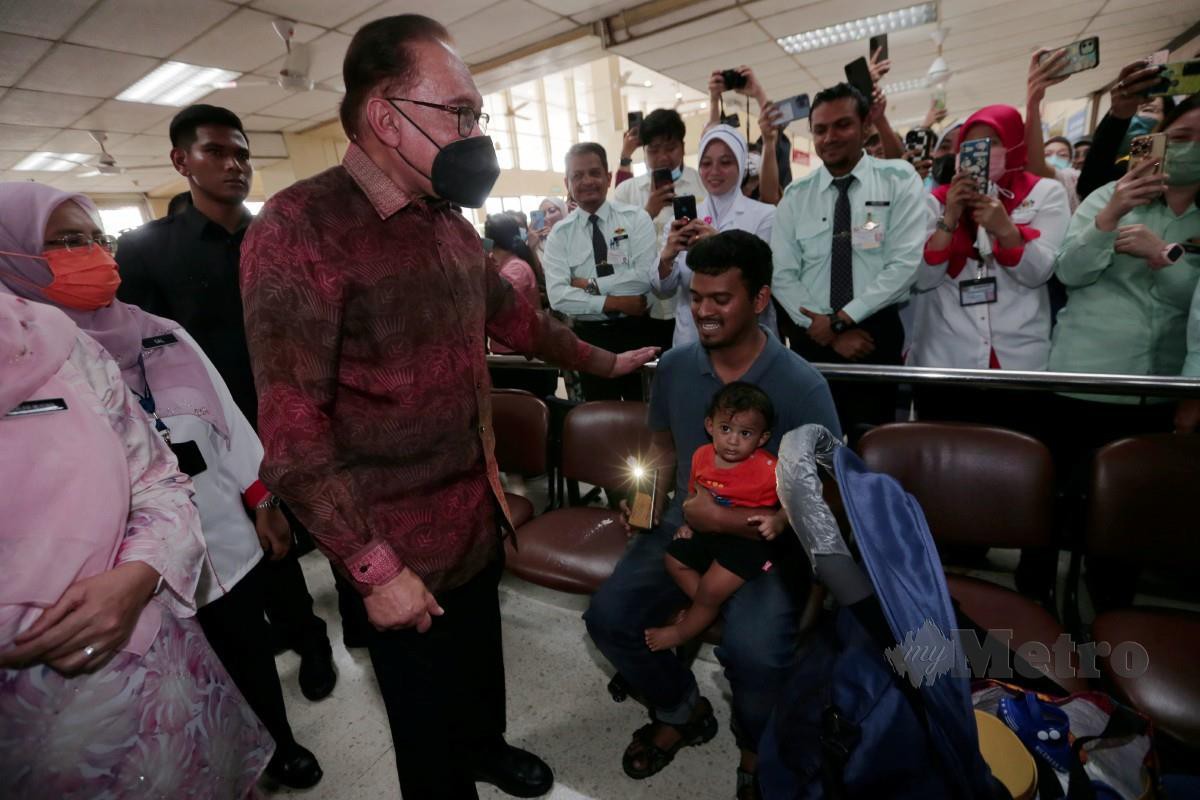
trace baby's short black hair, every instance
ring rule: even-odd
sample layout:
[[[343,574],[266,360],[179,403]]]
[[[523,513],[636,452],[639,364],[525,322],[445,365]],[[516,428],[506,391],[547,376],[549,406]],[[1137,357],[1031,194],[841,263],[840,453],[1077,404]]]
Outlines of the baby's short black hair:
[[[718,412],[725,411],[733,414],[750,411],[755,411],[762,415],[765,425],[765,430],[772,430],[775,423],[775,411],[769,396],[760,388],[747,382],[737,381],[728,384],[715,393],[705,415],[712,420]]]

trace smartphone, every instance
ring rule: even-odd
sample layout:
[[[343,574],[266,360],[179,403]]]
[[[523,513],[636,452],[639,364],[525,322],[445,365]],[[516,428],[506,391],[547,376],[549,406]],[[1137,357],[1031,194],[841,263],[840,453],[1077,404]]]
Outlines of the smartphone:
[[[487,237],[481,237],[481,241],[483,249],[485,253],[489,253],[493,252],[494,246],[494,241]]]
[[[944,89],[938,89],[934,92],[932,97],[935,108],[940,111],[946,110],[946,93]]]
[[[545,212],[540,210],[535,210],[530,212],[529,218],[530,220],[530,228],[534,230],[542,230],[545,226]]]
[[[1147,66],[1155,66],[1164,65],[1168,63],[1170,53],[1170,49],[1162,49],[1153,53],[1147,60]]]
[[[983,138],[968,140],[962,143],[960,147],[958,171],[973,175],[976,179],[977,191],[982,194],[986,194],[989,182],[991,140],[988,136]]]
[[[857,89],[870,101],[873,95],[874,85],[866,58],[860,57],[845,65],[844,70],[848,82]]]
[[[674,220],[684,219],[693,220],[697,218],[697,207],[695,195],[682,195],[674,198],[673,202]]]
[[[1131,171],[1143,162],[1149,160],[1158,162],[1159,166],[1152,169],[1149,175],[1160,174],[1165,170],[1163,164],[1166,153],[1167,138],[1165,133],[1158,133],[1139,136],[1131,140],[1130,151],[1129,170]]]
[[[652,172],[652,188],[656,190],[664,185],[673,184],[672,170],[663,168],[665,169],[657,169]]]
[[[1146,94],[1150,97],[1172,95],[1188,95],[1200,92],[1200,59],[1188,61],[1168,63],[1162,66],[1161,81]]]
[[[634,130],[638,128],[644,119],[644,113],[641,111],[631,111],[627,113],[627,130]]]
[[[1098,37],[1090,37],[1072,43],[1063,48],[1057,48],[1042,54],[1039,58],[1040,64],[1052,56],[1059,49],[1064,49],[1066,53],[1065,61],[1055,76],[1066,76],[1097,67],[1099,63],[1099,44]]]
[[[875,55],[876,51],[879,50],[878,61],[888,60],[888,38],[886,33],[870,37],[869,44],[869,55]]]
[[[917,160],[925,160],[930,159],[937,135],[930,129],[926,128],[916,128],[909,131],[905,137],[905,149],[917,151]]]
[[[191,478],[207,470],[207,465],[196,441],[186,441],[184,442],[170,442],[169,447],[176,456],[180,471]]]
[[[802,93],[776,103],[776,113],[773,120],[780,127],[784,127],[795,120],[807,118],[810,113],[810,99],[808,94]]]

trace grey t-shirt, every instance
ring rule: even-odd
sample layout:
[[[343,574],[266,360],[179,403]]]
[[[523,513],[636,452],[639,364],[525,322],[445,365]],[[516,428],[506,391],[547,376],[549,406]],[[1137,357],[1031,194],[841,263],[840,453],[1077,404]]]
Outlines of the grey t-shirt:
[[[707,351],[698,342],[669,350],[660,360],[652,385],[649,409],[649,426],[653,431],[671,431],[677,457],[675,496],[663,516],[663,524],[673,528],[683,523],[682,502],[686,500],[692,457],[697,448],[711,442],[703,424],[711,399],[724,384],[714,371]],[[793,429],[809,423],[822,424],[840,439],[841,429],[834,403],[825,378],[803,358],[786,348],[775,338],[768,335],[766,345],[756,361],[740,380],[757,386],[769,396],[776,412],[776,423],[765,449],[776,455],[783,435]]]

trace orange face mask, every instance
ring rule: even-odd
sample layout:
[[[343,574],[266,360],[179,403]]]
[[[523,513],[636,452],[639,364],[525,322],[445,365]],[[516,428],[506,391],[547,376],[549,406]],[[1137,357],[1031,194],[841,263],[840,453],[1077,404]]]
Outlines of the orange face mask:
[[[121,281],[116,262],[107,250],[99,246],[92,246],[87,248],[46,250],[40,257],[17,253],[5,253],[46,261],[52,274],[51,284],[44,286],[35,286],[46,299],[55,304],[82,311],[93,311],[112,304]]]

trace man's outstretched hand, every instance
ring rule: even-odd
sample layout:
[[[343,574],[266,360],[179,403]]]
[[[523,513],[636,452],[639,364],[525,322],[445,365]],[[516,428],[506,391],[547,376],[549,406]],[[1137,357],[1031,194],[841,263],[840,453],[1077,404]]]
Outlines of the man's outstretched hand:
[[[661,348],[655,347],[645,347],[635,350],[627,351],[617,354],[613,367],[607,377],[614,378],[629,374],[639,369],[644,365],[654,359],[659,355]]]

